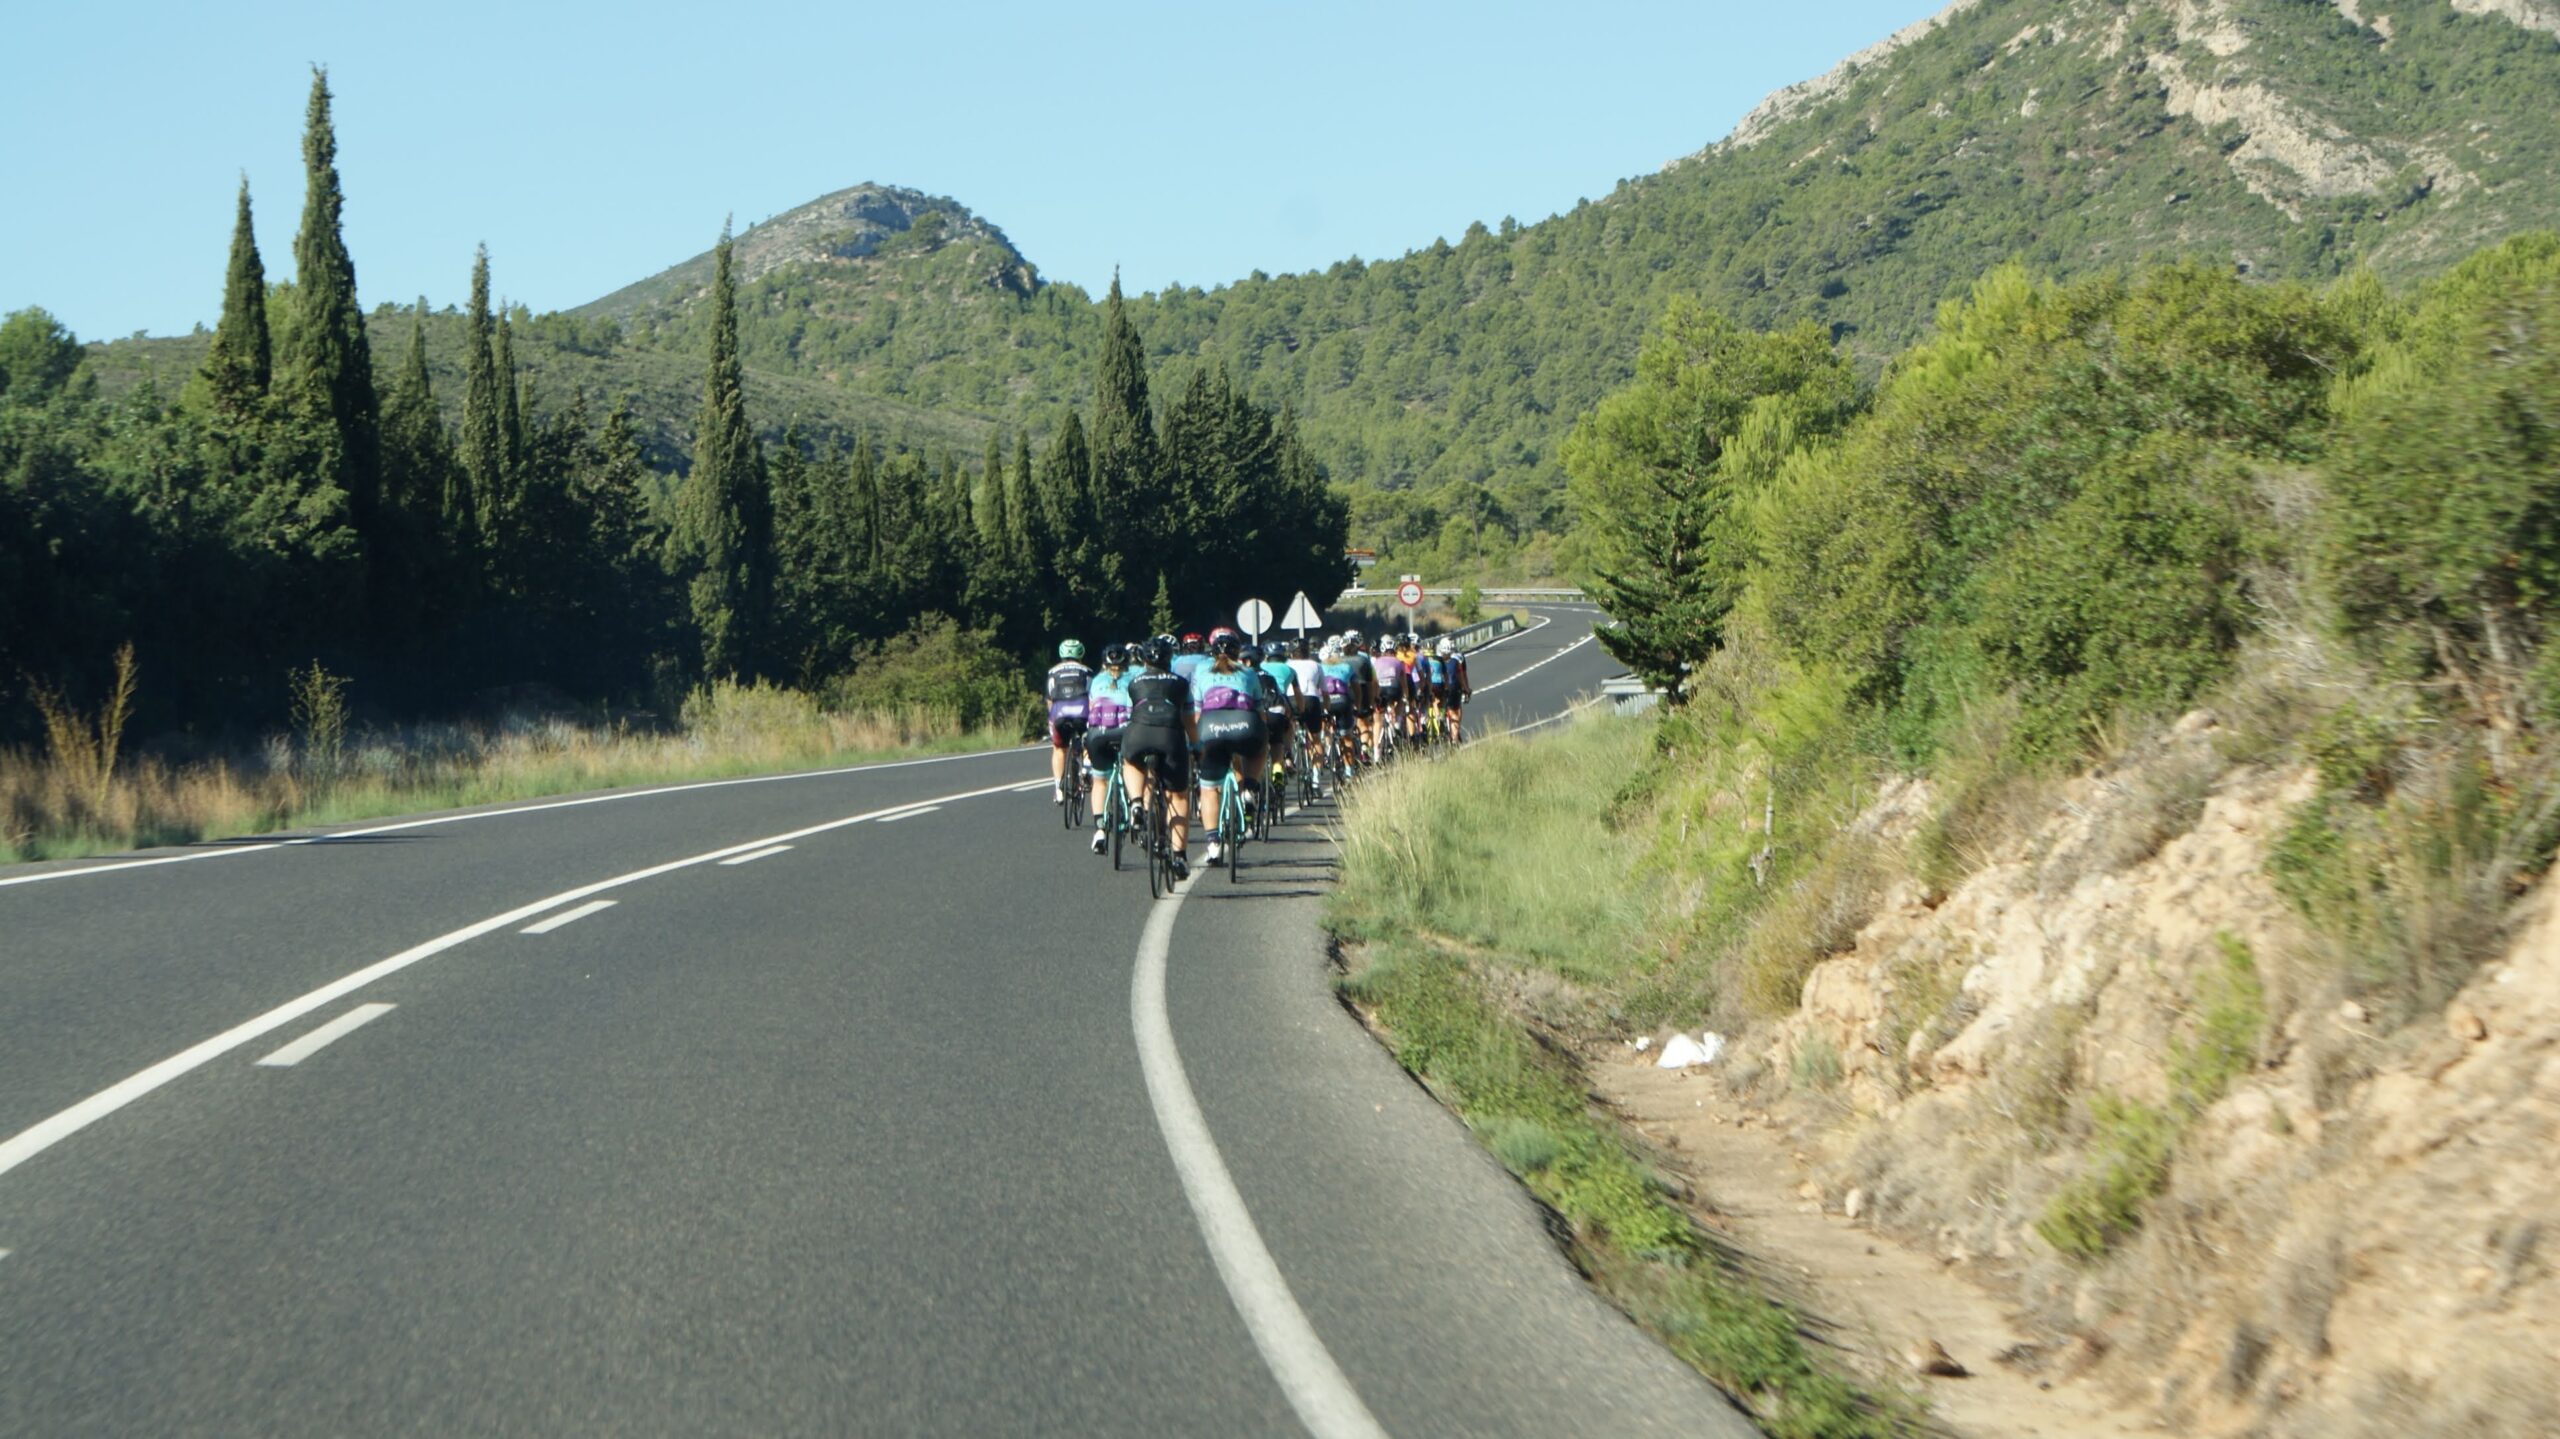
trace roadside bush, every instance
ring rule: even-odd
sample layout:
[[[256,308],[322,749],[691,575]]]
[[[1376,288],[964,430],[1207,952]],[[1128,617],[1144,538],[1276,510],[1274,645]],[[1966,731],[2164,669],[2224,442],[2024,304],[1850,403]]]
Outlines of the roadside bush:
[[[892,713],[920,710],[948,713],[963,730],[997,725],[1029,728],[1037,699],[1021,677],[1019,665],[999,648],[990,634],[964,629],[950,617],[933,613],[905,634],[865,647],[857,654],[852,672],[828,690],[830,709]]]

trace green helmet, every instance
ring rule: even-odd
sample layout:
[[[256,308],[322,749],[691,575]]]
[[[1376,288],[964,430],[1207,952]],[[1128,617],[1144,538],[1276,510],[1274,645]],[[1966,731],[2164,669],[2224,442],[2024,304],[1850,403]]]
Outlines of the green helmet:
[[[1059,644],[1058,655],[1063,660],[1081,660],[1084,654],[1084,647],[1080,640],[1068,639]]]

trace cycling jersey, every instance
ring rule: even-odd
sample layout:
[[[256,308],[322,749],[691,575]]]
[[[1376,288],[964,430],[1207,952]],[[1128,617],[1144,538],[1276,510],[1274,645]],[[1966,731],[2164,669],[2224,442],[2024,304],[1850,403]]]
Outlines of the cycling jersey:
[[[1048,703],[1049,737],[1054,748],[1069,748],[1087,725],[1087,706],[1092,671],[1080,662],[1069,660],[1054,666],[1047,674],[1045,688]]]
[[[1376,657],[1372,663],[1379,694],[1382,700],[1393,701],[1401,692],[1406,674],[1404,661],[1396,654],[1390,652]]]
[[[1257,670],[1239,669],[1228,672],[1209,671],[1200,678],[1200,782],[1204,787],[1222,784],[1235,763],[1258,753],[1266,739],[1260,711],[1261,686],[1265,679]]]
[[[1347,660],[1319,665],[1319,686],[1324,703],[1329,710],[1338,715],[1351,712],[1358,680],[1357,668]]]
[[[1292,662],[1278,659],[1267,659],[1259,665],[1263,673],[1272,679],[1280,697],[1285,701],[1292,686],[1298,682]]]
[[[1185,654],[1174,657],[1170,663],[1171,671],[1196,688],[1202,675],[1210,669],[1213,657],[1203,654]]]
[[[1352,706],[1355,714],[1365,717],[1372,712],[1379,695],[1374,659],[1366,654],[1354,654],[1349,661],[1355,671],[1355,679],[1351,692]]]
[[[1125,670],[1116,674],[1106,670],[1092,676],[1086,702],[1086,718],[1090,730],[1117,730],[1128,724],[1130,715],[1129,686],[1133,674]]]
[[[1130,764],[1152,757],[1159,761],[1159,772],[1166,783],[1180,788],[1190,783],[1191,755],[1184,722],[1194,713],[1191,686],[1180,675],[1152,670],[1136,676],[1128,685],[1131,718],[1121,741],[1121,759]]]

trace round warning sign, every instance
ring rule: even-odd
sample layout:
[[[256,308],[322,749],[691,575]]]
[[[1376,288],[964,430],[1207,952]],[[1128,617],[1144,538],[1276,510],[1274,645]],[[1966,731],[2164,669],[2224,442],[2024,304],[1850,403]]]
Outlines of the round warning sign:
[[[1408,608],[1417,607],[1422,603],[1424,596],[1423,586],[1417,581],[1408,580],[1399,585],[1398,596],[1400,602]]]

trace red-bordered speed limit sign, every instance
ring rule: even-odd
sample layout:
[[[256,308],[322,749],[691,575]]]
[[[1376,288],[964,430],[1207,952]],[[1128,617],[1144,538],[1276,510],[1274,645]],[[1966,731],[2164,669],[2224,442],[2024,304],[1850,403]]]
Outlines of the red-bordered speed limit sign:
[[[1398,597],[1401,603],[1409,608],[1418,607],[1424,599],[1424,588],[1419,582],[1408,580],[1401,584],[1398,591]]]

